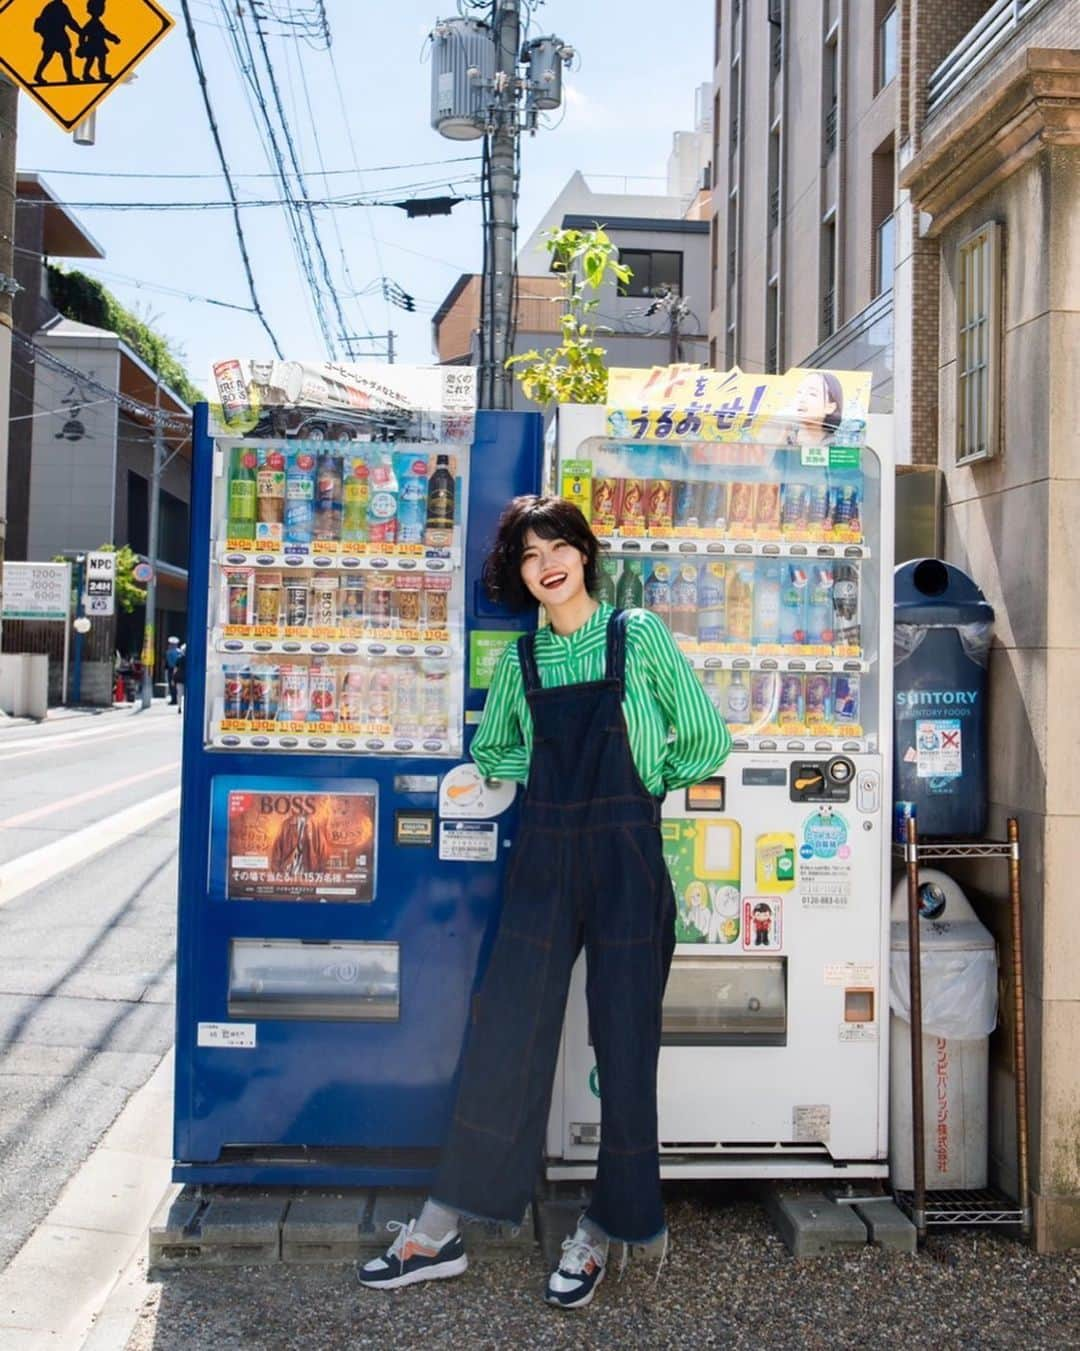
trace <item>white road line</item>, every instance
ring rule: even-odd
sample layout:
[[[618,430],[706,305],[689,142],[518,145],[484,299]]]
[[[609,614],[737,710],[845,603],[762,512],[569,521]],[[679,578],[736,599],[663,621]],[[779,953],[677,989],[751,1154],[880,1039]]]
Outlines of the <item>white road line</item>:
[[[92,859],[177,809],[181,790],[177,787],[118,812],[103,820],[0,866],[0,906],[41,885],[71,868]]]
[[[5,819],[0,819],[0,830],[12,829],[42,818],[64,809],[84,803],[170,772],[178,768],[181,762],[175,760],[157,768],[105,783],[91,789]]]
[[[128,721],[131,715],[119,722],[111,721],[103,726],[95,726],[78,730],[59,730],[50,734],[44,733],[35,737],[25,737],[18,740],[9,740],[0,736],[0,751],[30,747],[45,747],[63,742],[80,740],[112,734],[123,729],[124,723]]]
[[[81,739],[90,734],[81,734],[77,737],[63,737],[44,738],[39,742],[34,742],[35,749],[17,751],[13,754],[7,754],[2,742],[0,742],[0,763],[33,756],[39,756],[56,748],[80,748]],[[99,744],[111,743],[117,740],[138,736],[144,729],[133,728],[123,731],[110,731],[107,737],[103,736],[105,729],[98,733],[95,740],[86,750],[92,750]]]

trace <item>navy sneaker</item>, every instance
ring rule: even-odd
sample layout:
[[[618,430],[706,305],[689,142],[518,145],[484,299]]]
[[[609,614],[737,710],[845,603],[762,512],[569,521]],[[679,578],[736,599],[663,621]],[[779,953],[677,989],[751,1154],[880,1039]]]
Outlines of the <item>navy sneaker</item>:
[[[598,1241],[579,1223],[575,1233],[563,1242],[559,1264],[549,1277],[545,1296],[549,1303],[565,1309],[583,1308],[590,1303],[605,1273],[609,1244],[604,1240]]]
[[[357,1279],[362,1286],[374,1289],[396,1289],[422,1281],[451,1278],[462,1274],[467,1270],[468,1261],[460,1231],[455,1231],[439,1244],[415,1229],[416,1220],[406,1223],[391,1221],[387,1224],[388,1231],[397,1231],[397,1236],[385,1256],[373,1259],[357,1270]]]

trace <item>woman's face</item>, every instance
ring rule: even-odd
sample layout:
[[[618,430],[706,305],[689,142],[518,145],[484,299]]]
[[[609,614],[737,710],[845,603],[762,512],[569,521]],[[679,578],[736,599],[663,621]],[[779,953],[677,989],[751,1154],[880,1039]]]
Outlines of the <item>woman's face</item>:
[[[530,529],[525,536],[521,562],[521,577],[532,596],[546,607],[559,606],[572,600],[585,590],[584,574],[585,558],[575,547],[563,539],[546,540]]]
[[[829,399],[824,379],[819,375],[812,375],[804,379],[796,394],[796,412],[801,421],[821,425],[826,417],[837,412],[836,404]]]

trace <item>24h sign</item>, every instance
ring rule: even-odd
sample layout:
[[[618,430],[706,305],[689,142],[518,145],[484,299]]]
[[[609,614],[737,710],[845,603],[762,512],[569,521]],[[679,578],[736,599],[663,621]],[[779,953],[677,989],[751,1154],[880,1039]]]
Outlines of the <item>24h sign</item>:
[[[65,130],[72,131],[175,25],[172,17],[153,0],[0,0],[0,68]]]

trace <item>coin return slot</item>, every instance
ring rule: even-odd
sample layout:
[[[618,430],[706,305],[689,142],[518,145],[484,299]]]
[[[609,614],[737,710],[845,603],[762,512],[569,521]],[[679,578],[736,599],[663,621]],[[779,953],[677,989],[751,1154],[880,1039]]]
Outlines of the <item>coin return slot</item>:
[[[873,989],[847,989],[845,993],[844,1010],[844,1023],[860,1023],[873,1022],[875,1015],[875,995]]]

